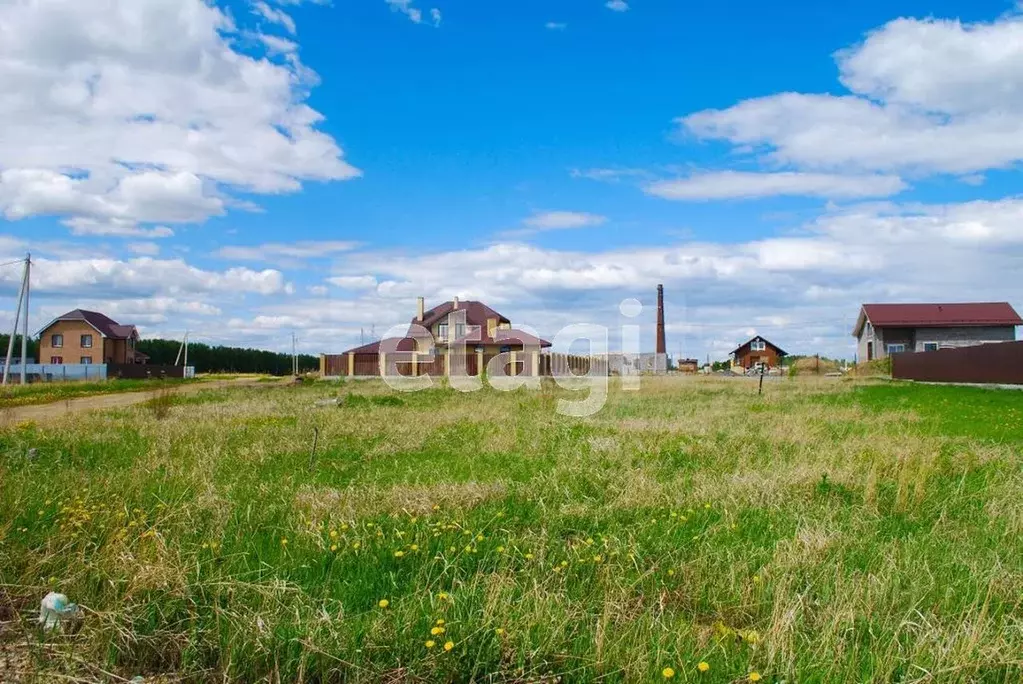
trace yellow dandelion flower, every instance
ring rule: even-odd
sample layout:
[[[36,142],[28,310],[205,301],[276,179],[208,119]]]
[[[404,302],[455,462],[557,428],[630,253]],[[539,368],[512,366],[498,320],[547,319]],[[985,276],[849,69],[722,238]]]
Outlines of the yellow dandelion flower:
[[[534,555],[530,553],[526,553],[524,557],[525,557],[525,559],[529,560],[533,559]]]
[[[440,626],[436,626],[431,629],[431,634],[435,636],[443,634],[446,632],[445,628]]]
[[[563,567],[567,567],[569,565],[568,561],[563,560],[560,564],[562,568]]]
[[[478,541],[482,541],[485,539],[484,535],[480,534],[476,537],[477,542]]]
[[[495,630],[495,634],[499,636],[504,634],[505,632],[506,631],[502,628],[496,628]]]
[[[417,544],[413,544],[410,546],[410,550],[414,551],[418,551],[419,547]]]
[[[603,561],[603,557],[601,555],[597,555],[593,557],[594,562],[596,563],[600,563]]]
[[[498,553],[502,553],[505,551],[505,547],[503,546],[499,546],[495,549]]]
[[[330,546],[330,550],[333,552],[337,551],[338,547],[335,543]]]
[[[585,543],[588,545],[592,545],[594,542],[595,541],[591,538],[589,538],[585,540]]]
[[[282,537],[280,541],[281,546],[287,546],[288,542],[288,540],[286,537]]]
[[[434,505],[431,510],[438,511],[440,510],[440,506],[438,505]]]
[[[669,569],[667,572],[668,576],[674,576],[675,572],[673,569]]]
[[[761,581],[761,579],[759,575],[753,575],[752,580],[755,584],[759,584]]]
[[[757,682],[761,681],[762,677],[758,672],[754,671],[755,672],[751,672],[748,678],[750,682]]]
[[[665,667],[662,671],[662,675],[665,679],[669,679],[675,677],[675,670],[670,667]]]
[[[427,649],[431,649],[435,647],[436,643],[434,640],[428,640],[425,642],[425,646]]]
[[[355,542],[354,544],[353,542],[352,548],[357,550],[358,549],[360,548],[361,544],[360,542]]]
[[[437,598],[440,600],[447,600],[449,596],[446,592],[442,592],[438,594]]]
[[[704,661],[698,662],[697,668],[701,673],[706,672],[710,669],[710,665]]]
[[[404,556],[404,552],[399,550],[394,552],[394,556],[397,558],[400,558]]]
[[[496,515],[496,517],[501,518],[503,518],[505,514],[504,513],[499,511]]]
[[[368,522],[367,521],[366,526],[370,528],[374,527],[374,523],[372,522]]]
[[[444,625],[446,621],[442,618],[438,618],[435,623],[437,625]]]
[[[472,549],[473,548],[469,545],[467,545],[464,549],[465,552],[467,553],[471,553]]]
[[[332,539],[336,539],[338,537],[338,533],[337,530],[331,530],[330,532],[330,536]]]
[[[454,647],[454,642],[450,641],[447,641],[444,645],[443,647],[445,651],[449,651],[453,649]]]
[[[387,608],[389,605],[389,600],[387,599],[383,599],[379,600],[378,605],[381,608]]]
[[[343,531],[347,531],[349,528],[350,527],[346,524],[342,524],[341,526],[341,530]]]

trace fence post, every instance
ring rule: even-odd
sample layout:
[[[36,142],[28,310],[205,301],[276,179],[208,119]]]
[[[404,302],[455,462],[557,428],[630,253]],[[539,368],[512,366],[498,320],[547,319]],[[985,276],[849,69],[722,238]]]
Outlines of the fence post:
[[[476,351],[477,363],[477,376],[482,377],[484,373],[484,368],[483,361],[484,355],[482,350]]]
[[[411,353],[411,377],[418,377],[418,351],[414,348]],[[412,342],[415,344],[415,341]]]
[[[444,355],[444,376],[449,378],[450,374],[450,349],[449,347]]]
[[[386,352],[380,352],[378,361],[379,361],[378,365],[379,377],[386,377]]]
[[[532,354],[533,358],[532,369],[532,375],[536,377],[540,376],[540,356],[538,351],[534,351]]]
[[[326,355],[321,353],[319,357],[319,370],[321,378],[325,376],[326,366]]]
[[[510,353],[511,375],[514,376],[518,375],[517,368],[517,352],[511,349]]]
[[[354,353],[350,352],[348,354],[347,365],[348,371],[347,375],[350,377],[354,376]]]

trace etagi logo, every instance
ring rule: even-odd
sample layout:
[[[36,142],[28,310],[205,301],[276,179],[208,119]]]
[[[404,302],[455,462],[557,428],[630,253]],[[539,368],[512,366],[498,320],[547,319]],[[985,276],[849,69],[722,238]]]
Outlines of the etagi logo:
[[[641,377],[638,369],[640,356],[640,324],[624,323],[620,326],[621,354],[611,355],[608,350],[610,328],[594,324],[571,324],[558,331],[551,342],[555,349],[584,349],[578,356],[589,357],[589,362],[582,365],[586,372],[576,372],[564,354],[541,354],[538,333],[528,326],[512,329],[493,329],[485,341],[479,326],[467,326],[465,311],[455,310],[448,316],[448,339],[436,339],[429,330],[417,324],[395,326],[388,330],[380,346],[380,353],[384,356],[383,379],[388,386],[398,391],[411,392],[432,388],[440,377],[446,376],[451,387],[462,392],[474,392],[484,388],[484,374],[489,385],[499,391],[512,391],[522,388],[541,391],[544,377],[549,377],[561,388],[585,396],[579,400],[559,399],[555,408],[558,414],[573,417],[586,417],[598,413],[606,404],[611,373],[620,374],[623,391],[640,390]],[[619,312],[624,319],[637,319],[643,311],[643,305],[633,297],[621,301]],[[407,369],[413,364],[414,351],[416,372],[402,375],[399,371],[399,363]],[[485,360],[485,368],[476,368],[477,374],[469,374],[469,364],[478,365],[481,358]],[[518,374],[508,373],[510,368],[518,368]],[[510,348],[514,351],[493,351]]]

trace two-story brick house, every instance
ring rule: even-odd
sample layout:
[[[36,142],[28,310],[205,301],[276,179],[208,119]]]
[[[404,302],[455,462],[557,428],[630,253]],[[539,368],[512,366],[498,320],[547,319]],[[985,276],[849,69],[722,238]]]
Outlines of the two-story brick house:
[[[140,336],[134,325],[122,325],[101,313],[77,309],[56,318],[39,332],[39,348],[40,362],[46,364],[121,364],[144,363],[149,358],[134,348]]]
[[[1008,302],[931,304],[923,303],[891,304],[862,304],[853,334],[857,339],[857,357],[861,362],[885,358],[894,353],[933,351],[940,349],[972,346],[989,343],[1012,341],[1016,339],[1015,327],[1023,324],[1023,320]]]

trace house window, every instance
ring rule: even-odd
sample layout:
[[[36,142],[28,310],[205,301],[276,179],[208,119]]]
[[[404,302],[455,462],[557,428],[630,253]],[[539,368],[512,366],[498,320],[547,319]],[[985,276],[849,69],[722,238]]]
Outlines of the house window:
[[[874,334],[874,330],[872,324],[868,322],[866,324],[866,334],[867,338],[872,338]]]
[[[92,348],[93,344],[93,336],[90,334],[82,334],[80,340],[80,344],[81,348]]]
[[[939,347],[938,343],[934,342],[924,342],[923,345],[923,351],[936,351]]]
[[[887,354],[901,353],[905,351],[905,344],[887,344]]]
[[[460,339],[464,338],[466,334],[466,328],[465,324],[461,323],[457,323],[455,326],[455,338]]]
[[[765,341],[757,339],[759,340],[754,340],[751,344],[751,351],[765,351],[766,347]]]
[[[51,356],[50,359],[50,363],[53,364],[63,364],[63,357],[61,356]]]
[[[90,356],[82,356],[80,362],[81,364],[86,365],[92,364],[92,357]]]
[[[51,337],[51,346],[55,348],[61,348],[63,345],[63,334],[53,334]]]
[[[448,336],[448,323],[443,323],[438,325],[438,338],[442,340],[447,340]]]

